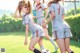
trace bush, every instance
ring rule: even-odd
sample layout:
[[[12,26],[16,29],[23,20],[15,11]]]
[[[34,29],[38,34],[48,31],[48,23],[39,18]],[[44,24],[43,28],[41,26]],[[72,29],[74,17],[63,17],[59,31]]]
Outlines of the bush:
[[[74,9],[70,9],[72,10],[67,11],[66,16],[74,15]],[[77,14],[79,14],[80,12],[80,8],[77,8],[76,13]]]
[[[66,17],[66,19],[65,19],[69,25],[70,25],[73,36],[74,41],[75,40],[79,40],[77,39],[80,38],[80,14],[77,14],[77,15]]]
[[[48,33],[51,37],[52,35],[52,25],[51,21],[48,25]]]
[[[9,18],[7,16],[3,16],[2,20],[1,18],[0,21],[0,32],[12,32],[21,31],[25,31],[25,28],[22,24],[22,20],[20,19],[14,19],[13,17]],[[76,14],[78,15],[70,16],[66,17],[65,22],[66,20],[69,25],[70,25],[73,36],[72,40],[73,39],[74,40],[78,40],[80,37],[80,14]],[[52,34],[52,26],[51,21],[48,25],[48,30],[50,37]],[[36,18],[35,21],[36,23]]]
[[[3,15],[0,23],[0,32],[11,32],[20,31],[24,31],[25,29],[26,28],[22,25],[22,21],[19,19],[15,19],[12,17],[8,18],[7,16]]]

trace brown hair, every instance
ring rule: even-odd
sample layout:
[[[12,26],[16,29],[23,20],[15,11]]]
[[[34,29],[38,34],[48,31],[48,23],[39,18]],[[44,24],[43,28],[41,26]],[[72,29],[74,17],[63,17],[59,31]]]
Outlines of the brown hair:
[[[47,4],[57,3],[62,0],[53,0],[51,1]]]
[[[31,13],[31,4],[29,0],[27,4],[28,5],[29,13]]]
[[[31,5],[29,0],[27,3],[24,1],[20,1],[18,5],[19,14],[21,17],[21,10],[23,6],[27,7],[29,11],[30,12],[26,13],[27,14],[31,13]]]

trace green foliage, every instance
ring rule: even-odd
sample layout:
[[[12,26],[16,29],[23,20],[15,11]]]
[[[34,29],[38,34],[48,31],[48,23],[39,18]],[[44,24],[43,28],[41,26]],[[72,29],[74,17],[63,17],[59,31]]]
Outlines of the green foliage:
[[[25,29],[23,28],[26,28],[22,25],[22,21],[19,19],[15,19],[12,17],[10,17],[10,18],[5,15],[3,15],[0,23],[0,32],[9,32],[20,31],[24,31]]]
[[[72,9],[68,11],[66,15],[67,16],[74,15],[74,11],[76,10]],[[77,8],[76,13],[77,14],[79,14],[80,12],[80,8]]]
[[[78,40],[80,37],[80,14],[78,14],[76,15],[70,16],[65,19],[69,25],[70,25],[73,36],[74,41],[75,40]]]
[[[52,35],[52,25],[51,21],[48,25],[48,33],[51,37]]]
[[[22,20],[20,19],[16,19],[11,16],[7,17],[9,16],[4,15],[3,15],[1,20],[0,18],[0,32],[12,32],[21,31],[25,31],[25,28],[22,24]],[[66,19],[65,19],[69,25],[70,25],[73,36],[74,41],[75,40],[79,40],[78,39],[80,36],[80,14],[75,15],[73,16],[74,15],[66,17]],[[51,21],[48,25],[48,30],[50,37],[52,34],[52,26]],[[36,18],[35,21],[36,23]]]

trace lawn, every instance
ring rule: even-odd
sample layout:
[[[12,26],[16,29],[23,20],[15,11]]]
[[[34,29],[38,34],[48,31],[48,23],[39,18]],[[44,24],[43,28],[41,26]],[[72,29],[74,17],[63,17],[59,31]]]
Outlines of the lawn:
[[[24,44],[24,39],[25,33],[23,32],[11,32],[7,33],[0,33],[0,48],[5,48],[6,49],[6,53],[34,53],[30,51],[28,49],[29,44],[25,46],[24,46],[23,42]],[[71,41],[70,46],[74,51],[76,53],[80,53],[80,42]],[[58,52],[54,52],[54,47],[53,46],[48,40],[44,39],[44,43],[43,41],[45,48],[46,48],[50,50],[51,52],[52,53],[60,53],[59,49],[58,48]],[[29,35],[28,41],[29,39],[28,44],[30,41],[31,35],[30,37]],[[37,47],[39,49],[38,43],[35,47]]]

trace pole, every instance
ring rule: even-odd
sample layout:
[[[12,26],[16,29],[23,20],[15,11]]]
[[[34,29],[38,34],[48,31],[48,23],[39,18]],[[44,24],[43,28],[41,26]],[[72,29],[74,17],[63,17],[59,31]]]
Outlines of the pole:
[[[77,7],[76,6],[76,0],[74,0],[74,14],[76,14]]]

